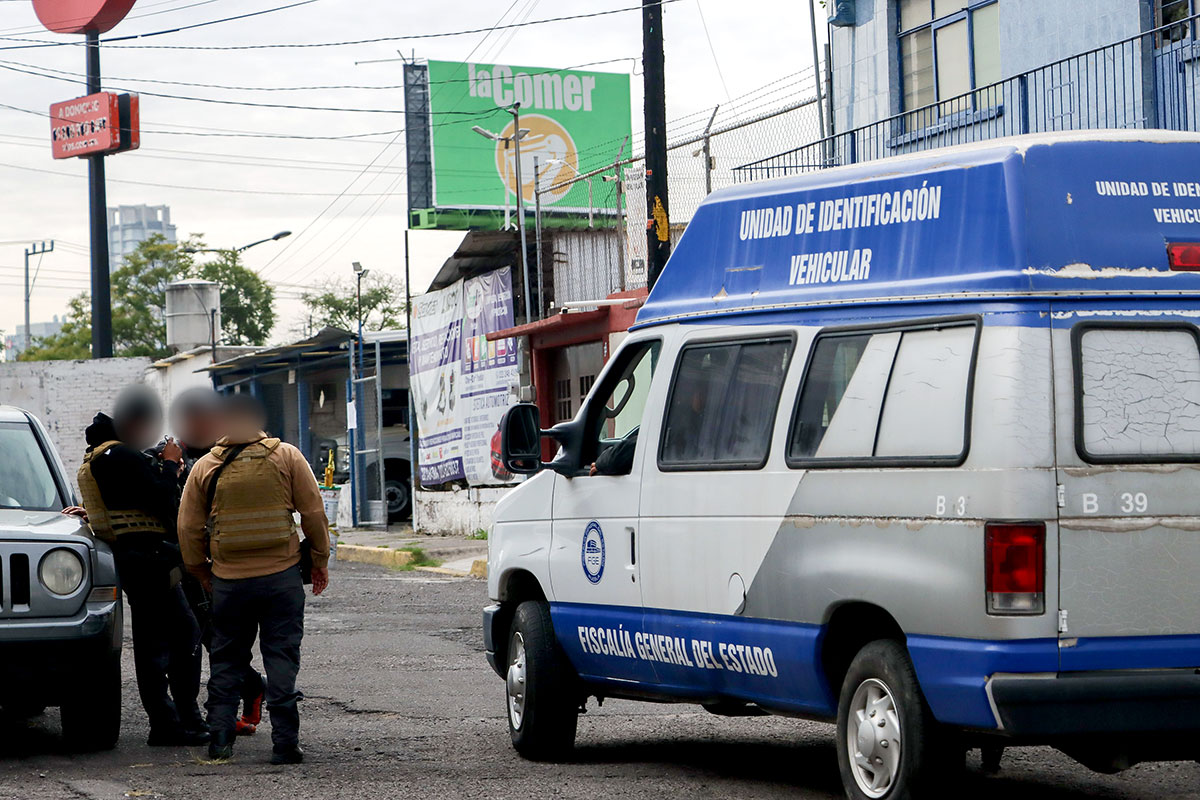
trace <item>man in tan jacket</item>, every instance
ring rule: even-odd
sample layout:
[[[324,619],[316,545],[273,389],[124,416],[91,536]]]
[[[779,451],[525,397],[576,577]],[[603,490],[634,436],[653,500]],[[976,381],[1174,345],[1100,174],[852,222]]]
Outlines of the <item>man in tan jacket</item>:
[[[265,435],[265,415],[260,404],[248,395],[235,395],[225,400],[226,436],[193,466],[184,490],[178,521],[179,542],[186,568],[213,592],[213,633],[207,703],[211,759],[231,757],[242,678],[250,662],[253,643],[257,634],[267,676],[266,704],[272,721],[273,764],[299,763],[304,756],[299,744],[298,692],[296,688],[303,626],[304,594],[300,568],[301,549],[292,514],[299,511],[301,528],[311,549],[313,593],[319,596],[328,585],[329,534],[322,501],[312,470],[297,448]]]

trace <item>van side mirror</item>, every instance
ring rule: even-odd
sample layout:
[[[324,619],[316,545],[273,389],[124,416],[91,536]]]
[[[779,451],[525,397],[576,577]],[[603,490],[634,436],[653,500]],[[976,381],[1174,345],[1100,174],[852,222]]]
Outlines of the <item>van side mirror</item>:
[[[541,469],[541,433],[538,407],[531,403],[521,403],[511,407],[505,413],[500,424],[501,436],[501,460],[506,469],[515,474],[533,474]]]

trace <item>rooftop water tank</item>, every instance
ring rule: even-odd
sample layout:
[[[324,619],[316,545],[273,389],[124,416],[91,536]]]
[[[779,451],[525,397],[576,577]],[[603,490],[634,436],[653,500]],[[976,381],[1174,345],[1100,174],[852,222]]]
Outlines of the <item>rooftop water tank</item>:
[[[220,338],[221,322],[220,299],[220,284],[212,281],[198,280],[181,280],[166,285],[166,307],[165,316],[167,345],[177,352],[182,352],[210,344]]]

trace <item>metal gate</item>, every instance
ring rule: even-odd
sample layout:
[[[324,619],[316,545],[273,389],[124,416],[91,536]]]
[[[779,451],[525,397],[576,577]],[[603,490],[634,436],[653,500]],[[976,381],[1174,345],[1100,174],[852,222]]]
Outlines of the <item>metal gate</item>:
[[[382,401],[380,355],[380,344],[376,341],[372,357],[362,363],[362,374],[352,381],[354,414],[356,425],[350,432],[353,467],[353,478],[356,524],[360,526],[386,527],[388,519],[384,487],[385,476],[382,431]],[[365,354],[351,350],[352,365],[356,356],[361,360]]]

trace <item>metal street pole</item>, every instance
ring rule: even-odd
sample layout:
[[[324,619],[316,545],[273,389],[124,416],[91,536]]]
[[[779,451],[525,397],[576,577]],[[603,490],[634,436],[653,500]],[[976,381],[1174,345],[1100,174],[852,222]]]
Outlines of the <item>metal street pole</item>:
[[[92,358],[109,358],[113,355],[111,298],[105,177],[103,153],[88,157],[89,169],[89,199],[92,313]],[[86,34],[87,63],[86,68],[87,94],[93,94],[101,92],[99,31],[90,29]]]
[[[360,270],[357,275],[357,310],[358,332],[358,377],[362,378],[364,373],[363,352],[363,322],[361,302],[361,282],[366,270]]]
[[[521,158],[520,145],[521,135],[519,109],[521,103],[514,103],[511,108],[506,109],[514,118],[514,131],[512,137],[515,148],[515,175],[517,190],[518,213],[520,234],[521,257],[525,302],[525,324],[531,322],[531,296],[527,245],[526,220],[523,196],[523,185],[521,171]]]
[[[24,251],[24,290],[25,350],[29,350],[32,345],[30,305],[32,288],[29,269],[29,259],[31,255],[40,255],[54,250],[54,241],[50,240],[48,247],[45,241],[32,245]]]
[[[542,319],[545,308],[543,292],[542,247],[542,233],[540,176],[539,159],[535,155],[534,164],[535,230],[535,259],[537,274],[538,319]]]
[[[712,169],[711,146],[711,129],[719,109],[719,105],[714,108],[707,126],[703,134],[703,152],[705,175],[705,192],[706,196],[712,193]]]

